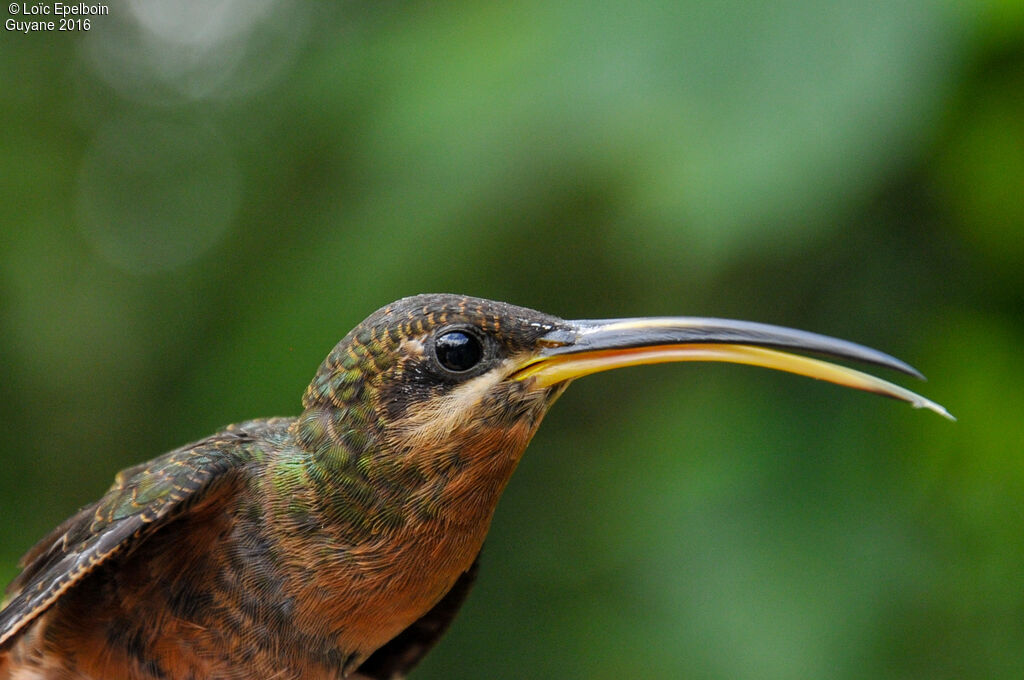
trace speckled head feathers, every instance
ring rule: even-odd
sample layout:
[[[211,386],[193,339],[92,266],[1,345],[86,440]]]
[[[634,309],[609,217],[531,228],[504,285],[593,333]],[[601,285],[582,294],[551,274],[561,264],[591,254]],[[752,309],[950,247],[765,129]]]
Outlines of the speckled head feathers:
[[[340,341],[321,365],[304,398],[304,407],[323,401],[348,402],[351,391],[344,386],[359,382],[373,381],[381,385],[389,377],[407,376],[414,367],[421,381],[434,379],[439,385],[462,381],[466,376],[453,376],[422,360],[417,367],[406,365],[401,373],[387,374],[402,357],[403,342],[408,354],[429,348],[434,337],[451,329],[475,331],[485,340],[490,362],[530,349],[538,338],[565,324],[559,318],[526,308],[484,299],[452,294],[423,294],[404,298],[380,308],[355,327]],[[481,365],[474,373],[479,373],[491,364]]]

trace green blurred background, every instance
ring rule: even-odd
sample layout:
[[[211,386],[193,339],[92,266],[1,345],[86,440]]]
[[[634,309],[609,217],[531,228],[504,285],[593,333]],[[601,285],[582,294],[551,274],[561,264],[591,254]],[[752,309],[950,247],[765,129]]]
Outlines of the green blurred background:
[[[1024,3],[1015,1],[783,2],[490,3],[239,1],[171,2],[116,3],[83,34],[5,32],[0,43],[0,395],[5,436],[0,444],[0,579],[11,578],[19,555],[52,526],[106,489],[115,471],[244,418],[297,413],[301,393],[322,358],[349,328],[380,305],[407,294],[450,291],[502,299],[568,317],[693,314],[746,318],[824,332],[879,347],[913,363],[932,379],[917,388],[961,418],[954,424],[900,404],[782,374],[722,365],[657,366],[591,377],[574,386],[548,417],[498,509],[477,588],[448,635],[415,678],[1014,678],[1024,676],[1024,360]]]

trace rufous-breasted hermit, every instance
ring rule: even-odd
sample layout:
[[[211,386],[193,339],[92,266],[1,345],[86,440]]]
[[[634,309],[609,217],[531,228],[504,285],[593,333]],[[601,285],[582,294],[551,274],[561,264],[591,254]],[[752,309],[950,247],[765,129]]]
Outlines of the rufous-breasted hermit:
[[[662,362],[723,361],[779,369],[890,397],[949,416],[943,407],[894,384],[844,366],[794,353],[805,352],[864,362],[920,377],[916,370],[889,355],[844,340],[764,324],[708,318],[668,317],[570,321],[505,303],[454,295],[419,295],[388,304],[354,328],[328,355],[305,392],[299,417],[249,420],[120,472],[106,495],[65,521],[26,554],[0,617],[0,678],[24,680],[174,680],[195,679],[404,678],[449,626],[476,577],[479,555],[501,492],[550,406],[574,378],[609,369]]]

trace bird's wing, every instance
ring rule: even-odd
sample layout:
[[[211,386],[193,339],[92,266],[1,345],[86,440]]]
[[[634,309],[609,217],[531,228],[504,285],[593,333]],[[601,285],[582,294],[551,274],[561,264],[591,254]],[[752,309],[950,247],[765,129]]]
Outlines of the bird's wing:
[[[122,471],[116,476],[114,484],[99,501],[83,508],[59,526],[27,552],[20,562],[23,570],[7,588],[8,603],[0,613],[0,648],[4,647],[14,636],[99,564],[117,554],[130,550],[164,524],[215,498],[240,478],[239,471],[256,455],[253,436],[246,428],[248,424],[229,428],[217,434]]]
[[[368,680],[402,680],[433,647],[448,628],[465,600],[476,579],[480,558],[479,553],[472,566],[458,578],[452,588],[432,609],[383,646],[377,650],[358,667],[355,677]]]

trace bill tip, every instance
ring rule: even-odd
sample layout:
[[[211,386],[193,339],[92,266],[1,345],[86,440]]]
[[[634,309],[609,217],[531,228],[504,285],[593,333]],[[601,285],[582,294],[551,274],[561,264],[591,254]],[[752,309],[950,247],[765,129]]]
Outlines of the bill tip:
[[[953,422],[957,421],[956,417],[951,414],[946,408],[936,403],[929,400],[925,400],[922,402],[913,405],[917,408],[926,408]]]

